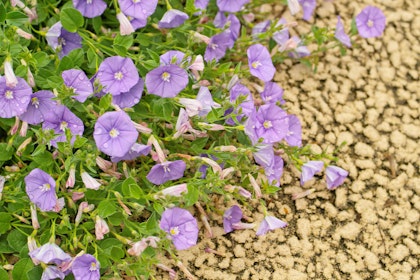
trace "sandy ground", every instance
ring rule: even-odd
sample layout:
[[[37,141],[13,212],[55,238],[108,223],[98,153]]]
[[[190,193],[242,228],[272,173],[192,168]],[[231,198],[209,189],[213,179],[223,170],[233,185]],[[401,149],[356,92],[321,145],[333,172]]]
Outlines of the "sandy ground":
[[[288,62],[279,66],[275,79],[285,90],[285,98],[289,107],[288,112],[296,114],[302,120],[304,143],[312,143],[314,150],[331,149],[346,141],[348,145],[343,148],[338,165],[349,171],[349,178],[344,185],[334,191],[328,191],[322,177],[312,181],[301,187],[298,180],[299,174],[287,168],[282,180],[283,188],[269,203],[269,212],[290,224],[286,229],[279,229],[259,238],[255,234],[255,230],[242,230],[224,236],[220,217],[212,222],[216,238],[203,240],[191,250],[179,252],[180,259],[198,279],[399,279],[420,279],[420,178],[419,174],[420,158],[420,105],[419,59],[420,55],[420,0],[393,0],[359,1],[335,0],[330,2],[319,1],[316,13],[316,23],[321,26],[336,25],[336,15],[341,15],[347,30],[351,19],[366,5],[373,4],[383,10],[387,17],[387,26],[383,38],[359,40],[360,48],[349,51],[347,56],[341,57],[333,52],[321,58],[318,73],[314,74],[305,66]],[[293,202],[291,194],[315,187],[316,192],[305,198]],[[262,10],[281,15],[282,11],[263,6]],[[296,28],[301,31],[308,31],[309,24],[302,24]],[[257,221],[262,220],[262,214],[249,213]],[[203,251],[207,247],[216,250],[220,255]],[[178,273],[179,279],[184,279],[184,274]],[[284,17],[291,18],[286,10]]]

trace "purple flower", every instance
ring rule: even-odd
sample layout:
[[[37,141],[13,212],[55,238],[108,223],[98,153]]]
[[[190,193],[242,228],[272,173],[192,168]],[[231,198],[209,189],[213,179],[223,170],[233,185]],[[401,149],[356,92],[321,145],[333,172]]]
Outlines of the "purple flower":
[[[158,0],[139,1],[127,0],[118,0],[119,5],[124,14],[125,14],[132,17],[141,18],[147,18],[147,17],[152,15],[156,9],[158,1]]]
[[[112,157],[122,157],[127,153],[136,141],[138,136],[138,133],[129,116],[124,111],[119,111],[115,112],[108,112],[99,117],[95,125],[93,136],[99,150]]]
[[[100,265],[98,261],[97,261],[95,257],[89,254],[83,254],[82,256],[76,257],[74,261],[73,262],[71,269],[74,276],[75,280],[96,280],[100,279]]]
[[[100,65],[97,73],[97,77],[104,88],[103,89],[104,92],[109,92],[113,95],[118,95],[124,92],[128,92],[131,88],[137,84],[139,79],[139,75],[136,67],[131,59],[118,56],[113,56],[105,59]]]
[[[301,4],[303,11],[303,19],[307,21],[309,21],[311,18],[316,7],[316,0],[299,0],[300,5]]]
[[[58,104],[51,98],[55,98],[54,94],[50,91],[46,90],[42,90],[32,94],[26,112],[19,116],[20,119],[28,123],[33,125],[38,124],[44,121],[44,115],[50,112]]]
[[[167,161],[154,165],[151,169],[146,177],[150,182],[156,185],[161,185],[168,181],[172,180],[176,180],[183,177],[186,166],[185,162],[181,160],[177,160],[175,161]]]
[[[82,39],[79,34],[70,32],[63,28],[61,22],[58,22],[52,26],[48,31],[46,35],[46,39],[49,46],[55,50],[59,50],[59,57],[61,58],[69,54],[72,50],[77,49],[82,47]]]
[[[9,118],[23,114],[25,112],[30,101],[30,97],[32,93],[31,87],[27,84],[25,80],[17,76],[18,83],[13,87],[8,87],[6,84],[6,80],[3,75],[0,79],[0,118]]]
[[[219,12],[216,16],[215,21],[214,23],[216,27],[220,28],[224,28],[227,24],[228,28],[223,32],[229,33],[232,39],[230,43],[229,48],[233,47],[234,43],[239,36],[241,25],[239,19],[233,14],[229,14],[229,16],[225,17],[223,12]]]
[[[68,88],[72,88],[76,95],[72,97],[80,102],[85,102],[88,97],[93,94],[93,86],[89,79],[83,71],[81,70],[74,69],[70,69],[62,72],[62,77],[64,81],[64,83]]]
[[[71,260],[71,256],[63,251],[59,246],[54,243],[46,243],[40,247],[30,252],[29,251],[29,256],[33,259],[37,260],[38,262],[42,262],[46,264],[54,264],[59,265],[63,263],[63,262],[67,262]]]
[[[328,190],[333,190],[342,184],[348,175],[347,171],[339,167],[335,166],[327,166],[325,173],[326,173],[327,185]]]
[[[209,2],[209,0],[195,0],[194,5],[197,9],[205,10],[206,9]]]
[[[351,46],[351,40],[349,36],[345,33],[343,24],[342,24],[340,16],[337,16],[337,21],[335,33],[334,37],[341,42],[341,43],[350,48]]]
[[[385,28],[386,22],[386,18],[382,11],[379,8],[371,6],[367,6],[357,15],[355,19],[357,28],[360,36],[364,38],[371,38],[381,36]]]
[[[296,115],[288,115],[288,130],[285,139],[287,143],[291,146],[295,146],[299,147],[303,144],[302,143],[301,124],[300,121]]]
[[[273,146],[270,144],[263,144],[256,146],[257,150],[257,151],[253,153],[253,156],[256,163],[263,167],[268,167],[272,165],[274,160],[274,153]]]
[[[33,170],[25,177],[26,191],[29,197],[29,199],[43,211],[52,211],[57,203],[57,197],[55,189],[55,182],[53,178],[48,174],[42,170],[38,168]]]
[[[147,90],[151,94],[157,95],[161,97],[174,97],[187,86],[188,82],[188,75],[186,71],[182,68],[174,64],[166,65],[160,66],[149,72],[146,75],[145,81]]]
[[[264,102],[269,103],[275,103],[279,101],[281,105],[282,104],[286,103],[283,99],[283,90],[277,83],[273,82],[268,82],[264,84],[264,89],[260,94],[260,95]]]
[[[243,6],[244,5],[250,1],[251,0],[238,0],[234,1],[228,0],[217,0],[217,5],[220,11],[234,13],[240,11]]]
[[[130,108],[137,104],[140,101],[142,94],[144,86],[144,82],[142,78],[139,78],[137,84],[132,87],[128,92],[122,92],[121,94],[117,95],[113,95],[112,98],[113,103],[117,105],[121,108]]]
[[[65,277],[65,275],[58,267],[54,266],[47,266],[44,270],[41,277],[41,280],[54,280],[58,278],[63,280]]]
[[[259,23],[255,25],[252,29],[252,34],[254,38],[258,35],[267,31],[270,26],[271,22],[270,20],[266,20],[264,21]]]
[[[287,223],[273,216],[265,216],[264,220],[261,223],[256,233],[257,236],[265,235],[269,230],[274,230],[278,228],[283,228],[287,226]]]
[[[241,221],[243,215],[242,211],[239,206],[235,205],[225,211],[223,217],[223,225],[225,233],[228,233],[233,231],[234,229],[232,226],[233,224],[238,223]]]
[[[198,237],[198,227],[196,219],[190,214],[187,210],[176,207],[165,210],[162,214],[160,224],[160,228],[168,234],[168,238],[172,240],[173,243],[177,250],[182,250],[190,248],[192,246],[196,245]]]
[[[278,31],[273,34],[273,40],[276,41],[277,44],[281,46],[285,44],[288,40],[290,36],[289,32],[289,28],[284,26],[288,23],[287,22],[284,18],[282,18],[277,22],[276,27],[277,27],[281,25],[282,27],[282,29]]]
[[[294,51],[289,53],[289,56],[293,58],[300,58],[311,55],[310,54],[310,52],[308,48],[300,43],[302,42],[300,38],[296,36],[294,36],[290,39],[293,40],[295,45],[298,46],[293,50]]]
[[[111,157],[111,161],[114,162],[118,162],[124,160],[133,160],[142,155],[145,156],[149,154],[151,149],[151,146],[135,143],[134,143],[132,147],[130,149],[125,155],[121,157],[117,157],[115,156]]]
[[[146,16],[138,17],[129,16],[129,20],[134,30],[136,30],[140,28],[145,27],[147,24],[147,18]]]
[[[265,104],[260,107],[258,111],[251,114],[248,119],[245,125],[245,132],[251,139],[255,144],[259,138],[263,138],[262,142],[267,144],[271,144],[280,141],[286,137],[287,133],[288,124],[289,120],[286,113],[279,107],[274,104]]]
[[[248,61],[251,74],[256,77],[266,82],[271,81],[274,76],[276,70],[272,62],[271,57],[266,47],[260,44],[256,44],[249,47],[247,51]]]
[[[65,142],[67,141],[65,133],[65,129],[69,129],[72,135],[71,144],[73,144],[75,140],[76,135],[82,135],[84,130],[84,126],[82,121],[64,105],[58,105],[49,112],[44,115],[44,122],[42,128],[45,130],[50,129],[54,130],[55,134],[59,135],[51,141],[51,145],[55,147],[57,142]]]
[[[161,28],[174,28],[179,26],[183,24],[189,17],[187,14],[181,11],[174,9],[170,9],[165,13],[160,21],[159,20],[158,27]]]
[[[265,175],[266,175],[269,182],[271,184],[278,187],[280,186],[280,180],[283,173],[284,162],[282,158],[279,156],[274,156],[272,164],[269,166],[264,167]]]
[[[93,18],[101,15],[105,10],[107,6],[107,4],[102,0],[73,0],[73,4],[76,9],[80,11],[82,15],[88,18]]]
[[[196,98],[202,105],[202,108],[198,113],[199,116],[204,117],[210,112],[212,108],[219,108],[222,106],[221,105],[213,101],[212,96],[208,88],[206,87],[200,87],[199,91]]]
[[[309,161],[302,165],[302,170],[300,180],[302,185],[309,180],[312,179],[315,174],[322,171],[324,164],[324,162],[322,161]]]
[[[255,109],[254,103],[251,92],[250,91],[247,87],[240,83],[236,83],[230,90],[230,94],[229,98],[230,102],[235,103],[238,98],[242,98],[245,97],[245,100],[238,105],[242,109],[242,113],[246,115],[247,116],[251,114]]]
[[[123,35],[129,35],[135,31],[135,30],[130,21],[124,13],[120,12],[121,13],[117,13],[116,17],[119,22],[120,26],[120,34]]]
[[[204,61],[209,62],[213,60],[217,61],[225,56],[226,50],[232,46],[233,44],[233,40],[231,36],[230,32],[222,32],[220,33],[215,35],[210,38],[210,41],[206,48],[204,56]]]
[[[170,51],[169,51],[160,56],[160,61],[161,65],[168,65],[173,64],[180,65],[186,54],[180,51],[172,50]]]

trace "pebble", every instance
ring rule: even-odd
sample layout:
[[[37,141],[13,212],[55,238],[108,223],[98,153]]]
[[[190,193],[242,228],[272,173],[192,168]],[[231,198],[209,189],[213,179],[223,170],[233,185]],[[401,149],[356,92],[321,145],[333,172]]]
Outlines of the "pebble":
[[[364,157],[371,158],[373,157],[375,152],[371,146],[362,142],[357,142],[355,146],[355,153],[359,156]]]

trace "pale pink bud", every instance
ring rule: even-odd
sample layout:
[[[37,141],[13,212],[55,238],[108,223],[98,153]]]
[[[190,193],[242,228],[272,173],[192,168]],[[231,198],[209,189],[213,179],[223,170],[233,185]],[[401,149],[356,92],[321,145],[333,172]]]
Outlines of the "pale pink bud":
[[[195,58],[194,62],[189,66],[189,69],[193,70],[202,71],[204,70],[204,61],[202,55],[197,55]]]
[[[17,155],[20,156],[22,155],[22,151],[26,148],[29,143],[31,143],[32,138],[30,137],[26,139],[22,142],[22,143],[18,148],[16,152]]]
[[[148,247],[148,245],[145,241],[144,239],[143,239],[139,241],[131,244],[132,247],[127,250],[127,253],[134,256],[140,256],[144,250]]]
[[[227,89],[230,90],[239,80],[239,78],[237,74],[235,74],[230,80],[227,86]]]
[[[84,192],[72,192],[72,199],[74,202],[81,199],[85,196]]]
[[[195,32],[194,31],[193,36],[196,38],[202,41],[208,45],[210,42],[210,38],[197,32]]]
[[[110,233],[109,232],[109,228],[105,220],[98,216],[96,216],[95,225],[95,235],[97,240],[101,240],[104,238],[104,234]]]
[[[259,186],[254,177],[249,174],[248,173],[248,177],[253,188],[255,193],[256,198],[261,198],[262,195],[260,186]]]
[[[224,179],[230,174],[235,171],[234,167],[228,167],[230,168],[223,169],[220,175],[220,178],[223,180]]]
[[[85,185],[85,187],[89,189],[98,190],[101,185],[98,181],[87,173],[88,172],[83,171],[81,174],[81,176],[82,180]]]
[[[218,146],[214,148],[216,151],[227,152],[236,152],[237,150],[238,149],[234,146],[232,145],[229,145],[225,146]]]
[[[65,187],[68,188],[73,188],[75,183],[75,167],[73,166],[71,166],[69,172],[69,176],[66,182]]]
[[[156,243],[160,241],[160,238],[154,236],[150,236],[146,238],[145,237],[145,241],[146,241],[150,244],[148,245],[154,248],[157,248],[158,244]]]
[[[133,121],[132,122],[137,131],[141,133],[147,134],[151,134],[152,131],[153,130],[141,124],[137,123]]]
[[[31,219],[33,228],[36,230],[40,228],[40,225],[38,221],[36,206],[33,204],[32,203],[30,207],[31,213]]]
[[[206,157],[200,157],[202,158],[200,159],[206,163],[211,166],[214,173],[221,173],[222,171],[222,169],[218,163],[211,159]]]
[[[225,127],[223,125],[217,124],[212,124],[201,122],[199,122],[198,125],[203,128],[207,130],[214,131],[220,131],[225,130]]]
[[[112,163],[112,162],[106,160],[98,156],[97,158],[96,156],[96,162],[98,166],[101,170],[106,171],[109,169],[111,169],[113,164]]]
[[[196,277],[194,277],[184,264],[180,261],[179,260],[176,264],[178,267],[184,274],[187,278],[189,280],[196,280]]]
[[[208,247],[207,247],[203,250],[207,253],[211,253],[224,257],[227,255],[223,253],[215,250]]]
[[[12,7],[19,6],[17,7],[21,8],[25,7],[25,5],[22,1],[18,0],[11,0],[10,2]]]
[[[94,209],[94,205],[93,204],[89,205],[88,202],[84,201],[79,205],[79,206],[77,214],[75,220],[76,225],[78,225],[80,222],[82,218],[82,214],[93,210]]]
[[[28,123],[24,121],[23,120],[22,124],[19,134],[21,137],[25,137],[27,133],[28,127]]]
[[[176,185],[163,189],[161,192],[163,196],[170,196],[179,197],[184,193],[188,193],[187,184],[183,184]]]
[[[184,105],[187,113],[189,117],[192,117],[198,115],[199,111],[203,110],[203,106],[201,102],[195,99],[185,98],[179,98],[179,102],[183,105]]]
[[[238,193],[244,197],[248,199],[250,199],[252,196],[252,194],[247,190],[242,187],[238,187]]]
[[[20,123],[20,119],[17,117],[15,117],[15,122],[13,126],[11,127],[10,131],[10,135],[15,135],[17,132],[19,128]]]
[[[27,81],[28,83],[31,87],[35,87],[36,85],[34,77],[30,69],[30,67],[28,67],[27,74]]]
[[[128,35],[134,32],[135,31],[132,25],[126,16],[121,12],[116,15],[116,16],[120,24],[120,34],[123,35]]]
[[[213,237],[213,233],[210,225],[207,218],[207,215],[201,205],[198,202],[194,204],[200,213],[200,218],[204,226],[205,227],[208,234],[208,237],[211,238]]]
[[[0,175],[0,201],[2,197],[2,194],[4,187],[6,179],[5,177]]]
[[[54,207],[53,211],[58,213],[60,211],[64,208],[65,202],[64,203],[64,198],[59,198],[58,200],[57,198],[56,205]]]
[[[172,269],[165,265],[161,263],[156,264],[157,267],[163,270],[168,272],[169,274],[169,279],[172,280],[176,279],[176,274],[175,270]]]
[[[252,13],[248,13],[250,14],[245,14],[244,13],[243,18],[245,21],[246,22],[250,23],[254,21],[255,19],[255,15]]]
[[[310,189],[299,193],[296,193],[292,194],[292,199],[294,200],[302,198],[307,196],[314,192],[316,190],[313,188]]]
[[[300,11],[300,5],[298,1],[299,0],[287,0],[288,6],[290,11],[292,15],[294,15]]]
[[[157,154],[158,160],[158,162],[162,163],[162,162],[166,161],[166,157],[158,142],[154,136],[152,135],[151,135],[148,140],[148,145],[153,145]]]
[[[30,252],[31,252],[38,248],[38,246],[36,242],[36,241],[33,236],[28,236],[28,240],[27,244],[29,251]],[[40,261],[35,258],[31,258],[34,264],[36,265],[40,264]]]
[[[255,224],[253,223],[247,223],[240,222],[232,224],[232,228],[236,230],[245,229],[251,229],[255,227]]]
[[[31,34],[19,28],[17,28],[16,33],[21,37],[28,40],[32,40],[36,38]]]
[[[281,47],[280,46],[278,50],[281,52],[289,50],[292,50],[296,48],[297,46],[297,44],[295,40],[291,39],[287,40]]]
[[[10,87],[12,88],[16,86],[18,82],[12,67],[11,61],[6,59],[6,60],[4,63],[4,69],[6,82],[6,86]]]

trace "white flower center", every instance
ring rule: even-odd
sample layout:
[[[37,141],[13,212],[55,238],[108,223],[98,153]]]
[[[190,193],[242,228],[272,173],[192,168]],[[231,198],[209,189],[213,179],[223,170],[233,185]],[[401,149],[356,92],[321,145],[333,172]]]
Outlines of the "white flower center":
[[[60,124],[60,130],[63,131],[68,127],[68,123],[66,121],[62,121]]]
[[[13,91],[9,90],[8,89],[5,93],[5,98],[8,99],[13,99]]]
[[[175,236],[179,234],[179,228],[177,227],[171,227],[169,232],[171,232],[169,233],[173,236]]]
[[[211,45],[210,43],[210,48],[214,50],[219,47],[218,46],[218,45],[213,43]]]
[[[271,121],[267,120],[266,121],[265,120],[263,124],[264,128],[266,128],[267,129],[272,127],[272,125]]]
[[[373,21],[372,20],[368,20],[367,25],[369,27],[373,27],[374,25]]]
[[[260,66],[263,65],[258,61],[256,61],[251,64],[252,68],[256,69]]]
[[[31,100],[31,104],[35,106],[37,109],[39,106],[39,99],[37,97],[33,97]]]
[[[64,38],[60,37],[59,36],[58,41],[59,45],[61,46],[65,46],[66,44],[66,40]]]
[[[121,80],[123,77],[124,76],[122,72],[120,71],[118,73],[117,71],[114,75],[114,78],[117,80]]]
[[[89,271],[96,271],[98,268],[96,263],[94,262],[92,262],[89,268]]]
[[[162,80],[166,82],[169,82],[170,80],[171,75],[167,72],[163,72],[161,76]]]
[[[119,132],[117,129],[114,128],[110,130],[109,135],[113,138],[117,137],[120,133]]]
[[[44,192],[46,191],[49,191],[51,189],[51,185],[47,183],[44,184],[38,188],[42,189],[40,190]]]

